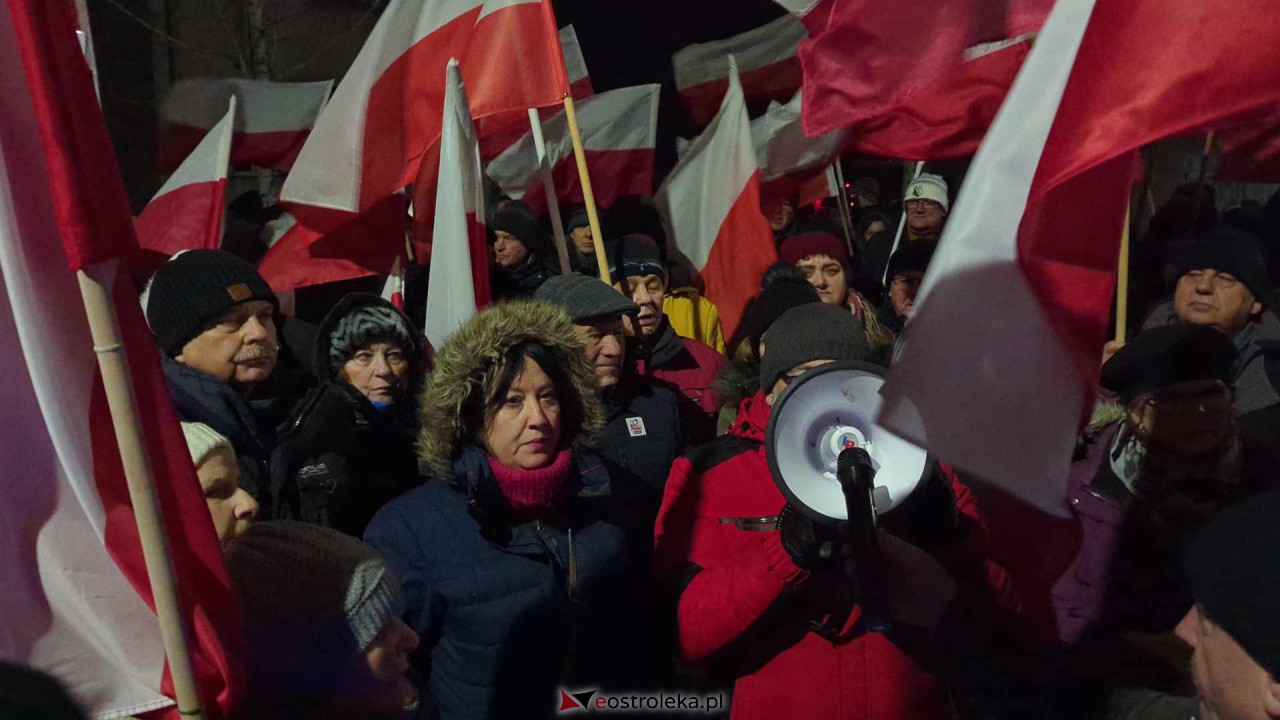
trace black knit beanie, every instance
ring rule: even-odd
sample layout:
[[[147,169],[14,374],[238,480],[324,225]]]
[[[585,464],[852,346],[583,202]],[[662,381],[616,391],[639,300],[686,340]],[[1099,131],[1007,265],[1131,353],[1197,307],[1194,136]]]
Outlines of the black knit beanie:
[[[1280,678],[1280,623],[1276,622],[1275,613],[1280,604],[1280,557],[1274,550],[1280,546],[1280,491],[1271,491],[1249,499],[1220,513],[1189,545],[1185,558],[1185,567],[1193,595],[1204,615],[1228,634],[1261,666],[1275,678]],[[1275,475],[1258,479],[1271,485]]]
[[[1267,257],[1258,238],[1246,229],[1223,224],[1219,224],[1206,231],[1177,263],[1179,277],[1193,270],[1211,269],[1233,275],[1248,288],[1258,302],[1265,302],[1275,286]]]
[[[807,303],[783,312],[765,333],[766,350],[761,360],[760,377],[761,388],[768,393],[776,380],[796,366],[816,360],[851,361],[864,361],[872,352],[862,325],[848,309],[819,303]]]
[[[522,242],[530,253],[542,255],[545,250],[543,236],[537,216],[525,203],[514,201],[496,211],[490,223],[490,230],[494,232],[502,231],[510,234]]]
[[[260,300],[269,302],[278,310],[279,304],[274,292],[253,266],[243,259],[223,250],[192,250],[177,254],[157,270],[149,286],[145,311],[148,323],[159,347],[171,357],[179,354],[186,343],[233,307],[247,301]]]
[[[758,347],[761,339],[766,331],[782,314],[795,307],[806,304],[820,302],[820,298],[815,289],[801,277],[798,282],[789,280],[774,283],[770,285],[748,303],[739,326],[738,335],[749,340],[752,355],[759,359]]]
[[[1168,386],[1202,380],[1217,380],[1230,385],[1237,352],[1231,339],[1212,327],[1175,323],[1145,330],[1119,350],[1102,368],[1100,382],[1102,387],[1129,401]]]
[[[934,253],[936,247],[933,243],[925,242],[917,242],[904,245],[894,252],[887,264],[887,279],[891,281],[899,273],[910,271],[925,273]]]
[[[616,281],[632,276],[656,275],[666,280],[668,276],[663,249],[652,236],[641,233],[633,233],[604,243],[604,247],[611,277]]]

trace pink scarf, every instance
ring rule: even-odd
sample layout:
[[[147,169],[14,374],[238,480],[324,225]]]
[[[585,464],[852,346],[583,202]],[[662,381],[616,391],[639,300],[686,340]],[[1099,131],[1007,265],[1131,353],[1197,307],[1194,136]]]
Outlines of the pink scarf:
[[[488,457],[489,465],[502,492],[519,515],[540,516],[559,496],[571,477],[573,466],[573,452],[566,449],[559,452],[554,461],[546,467],[530,470],[507,467],[492,456]]]

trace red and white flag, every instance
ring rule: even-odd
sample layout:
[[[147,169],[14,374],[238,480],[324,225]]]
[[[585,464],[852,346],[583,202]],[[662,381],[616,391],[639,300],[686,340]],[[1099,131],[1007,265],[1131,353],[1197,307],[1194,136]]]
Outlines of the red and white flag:
[[[917,0],[913,2],[887,3],[876,0],[775,0],[804,22],[809,35],[799,46],[798,55],[803,74],[805,132],[815,136],[843,127],[884,117],[896,108],[909,105],[912,98],[949,74],[961,61],[967,48],[986,41],[1015,37],[1038,29],[1053,4],[1052,0]]]
[[[392,303],[399,310],[404,311],[404,295],[405,281],[403,265],[399,256],[397,256],[386,278],[381,294],[382,299]]]
[[[674,235],[668,242],[698,270],[705,284],[707,297],[718,306],[725,336],[733,335],[748,300],[757,293],[760,276],[777,258],[772,232],[760,209],[760,177],[746,105],[736,68],[730,67],[728,88],[719,111],[704,132],[689,146],[654,198]]]
[[[1280,33],[1280,19],[1267,0],[1245,0],[1227,5],[1187,0],[1081,0],[1057,3],[975,159],[917,300],[917,313],[906,331],[904,348],[884,387],[880,424],[929,449],[931,453],[1049,513],[1065,514],[1064,490],[1075,439],[1097,379],[1113,293],[1118,247],[1134,169],[1133,152],[1146,144],[1280,101],[1280,67],[1269,50]],[[1090,217],[1089,231],[1081,235],[1077,217]]]
[[[671,56],[677,90],[688,107],[695,122],[702,124],[709,122],[718,110],[729,84],[726,59],[730,54],[737,59],[741,85],[748,100],[770,100],[787,101],[801,86],[801,69],[796,49],[808,34],[805,26],[791,15],[785,15],[763,26],[726,39],[687,46]]]
[[[842,129],[811,138],[805,135],[801,124],[802,96],[798,92],[786,105],[776,102],[770,104],[765,114],[751,122],[751,131],[762,178],[765,182],[826,165],[839,156],[848,133]]]
[[[655,84],[623,88],[602,93],[577,103],[576,112],[596,202],[608,208],[619,197],[626,195],[652,196],[660,85]],[[487,166],[486,173],[509,196],[524,200],[541,213],[547,207],[532,132],[528,132]],[[544,141],[558,199],[562,202],[584,202],[566,117],[562,111],[542,122]]]
[[[0,593],[0,657],[54,674],[95,717],[121,717],[168,709],[164,716],[177,718],[149,583],[116,438],[75,273],[82,269],[107,283],[118,319],[140,420],[179,593],[179,605],[208,717],[222,717],[243,691],[239,667],[230,648],[242,634],[221,551],[134,288],[119,260],[137,250],[125,194],[91,77],[75,37],[75,16],[70,3],[12,0],[0,10],[0,238],[0,368],[7,380],[0,391],[0,411],[8,437],[0,446],[0,463],[9,470],[0,486],[0,546],[5,556],[4,592]]]
[[[224,223],[229,154],[232,146],[236,99],[232,95],[228,109],[221,121],[209,132],[165,183],[135,220],[139,246],[169,256],[186,249],[214,249],[220,246]]]
[[[527,124],[527,108],[558,104],[570,87],[549,0],[391,0],[318,121],[283,187],[281,197],[283,202],[351,213],[361,211],[416,180],[425,154],[440,139],[446,62],[458,58],[471,91],[474,118],[502,117],[489,128],[495,132],[521,121]]]
[[[434,347],[440,348],[448,338],[489,302],[488,247],[484,223],[484,192],[477,140],[461,71],[456,60],[448,62],[443,116],[444,124],[440,147],[439,183],[434,218],[432,254],[429,271],[425,326],[425,335]]]
[[[161,114],[166,126],[161,130],[158,157],[159,169],[166,172],[176,168],[209,131],[220,121],[231,98],[236,98],[238,107],[230,163],[237,167],[255,166],[289,170],[308,136],[332,89],[333,81],[288,83],[230,78],[197,78],[180,80],[171,87],[161,108]]]
[[[299,288],[365,277],[382,273],[404,254],[408,220],[406,212],[407,200],[404,194],[397,192],[332,232],[323,232],[297,222],[290,212],[273,221],[273,232],[267,252],[259,264],[258,271],[276,293]]]

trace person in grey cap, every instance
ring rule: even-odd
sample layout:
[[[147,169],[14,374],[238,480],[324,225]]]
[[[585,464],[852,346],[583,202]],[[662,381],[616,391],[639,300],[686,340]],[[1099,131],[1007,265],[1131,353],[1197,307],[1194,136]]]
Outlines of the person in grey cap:
[[[333,530],[288,520],[254,524],[227,546],[225,557],[227,571],[240,605],[248,646],[248,696],[240,718],[320,718],[324,720],[400,719],[418,703],[417,691],[409,677],[409,655],[419,644],[419,636],[400,618],[405,609],[399,582],[371,546]]]
[[[420,483],[414,445],[418,429],[417,406],[426,371],[423,338],[415,325],[390,302],[369,293],[349,293],[338,302],[318,326],[313,364],[323,381],[304,400],[282,432],[272,460],[272,497],[277,516],[331,527],[361,538],[369,521],[382,506]]]

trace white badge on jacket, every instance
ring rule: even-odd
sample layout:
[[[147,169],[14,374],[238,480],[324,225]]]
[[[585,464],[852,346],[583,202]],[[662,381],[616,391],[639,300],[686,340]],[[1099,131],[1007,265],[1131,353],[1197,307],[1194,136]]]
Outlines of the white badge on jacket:
[[[639,417],[629,417],[626,421],[630,437],[639,437],[648,435],[644,424],[643,418]]]

